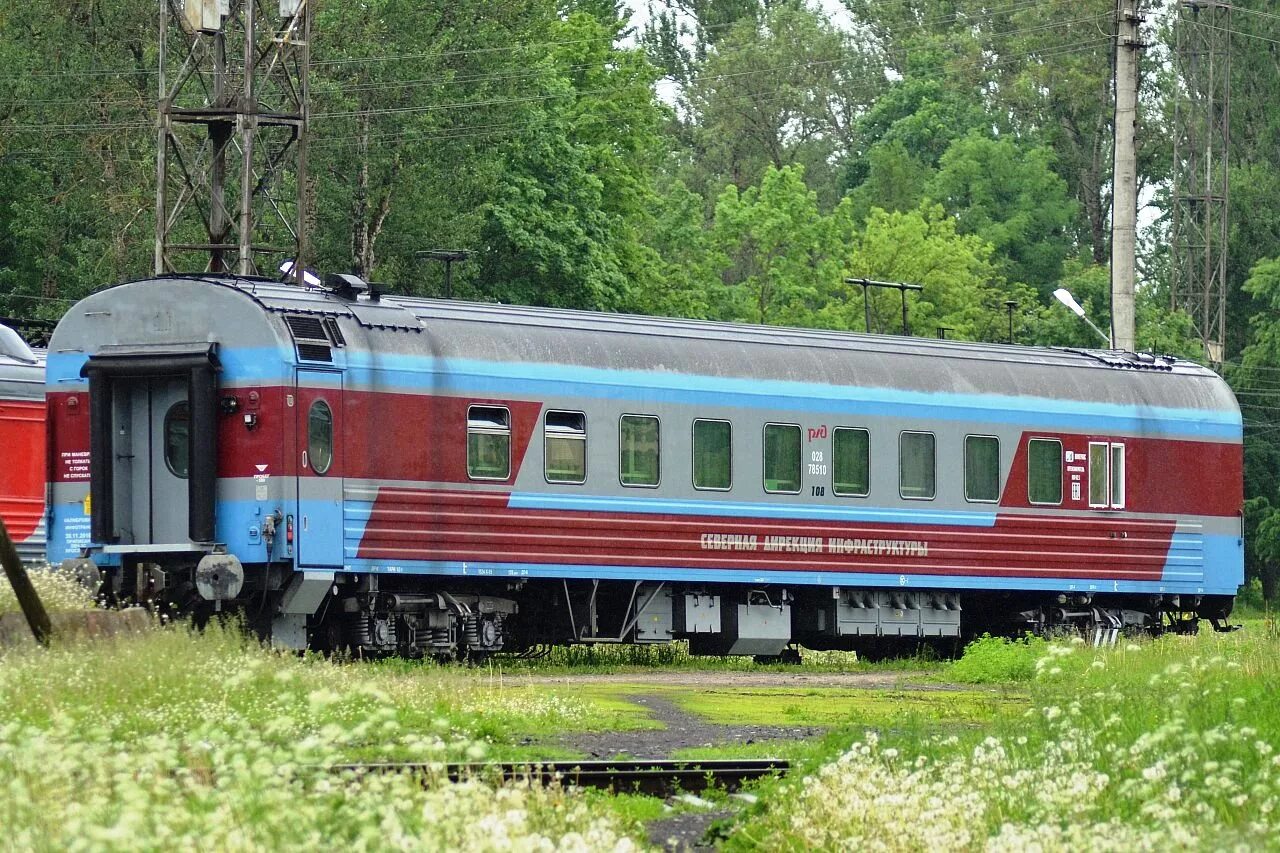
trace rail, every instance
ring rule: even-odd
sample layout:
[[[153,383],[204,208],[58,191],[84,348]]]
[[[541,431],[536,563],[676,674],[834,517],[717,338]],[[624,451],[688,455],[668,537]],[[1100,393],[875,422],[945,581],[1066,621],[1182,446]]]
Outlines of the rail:
[[[554,785],[598,788],[663,796],[679,791],[688,792],[700,791],[714,786],[730,791],[736,790],[748,781],[785,773],[791,765],[784,759],[766,758],[762,759],[661,760],[601,760],[534,762],[494,762],[437,764],[414,763],[380,763],[331,765],[328,769],[334,772],[375,773],[417,773],[427,777],[443,775],[453,782],[471,778],[508,781],[527,780],[547,786]]]

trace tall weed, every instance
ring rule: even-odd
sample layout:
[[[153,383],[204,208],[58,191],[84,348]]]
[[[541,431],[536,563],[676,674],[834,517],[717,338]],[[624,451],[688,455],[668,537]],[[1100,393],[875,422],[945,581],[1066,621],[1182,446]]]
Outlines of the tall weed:
[[[967,645],[961,658],[952,663],[946,674],[948,678],[962,683],[983,684],[1028,681],[1036,675],[1036,663],[1048,653],[1048,644],[1044,639],[1029,635],[1021,639],[1008,639],[985,634]]]

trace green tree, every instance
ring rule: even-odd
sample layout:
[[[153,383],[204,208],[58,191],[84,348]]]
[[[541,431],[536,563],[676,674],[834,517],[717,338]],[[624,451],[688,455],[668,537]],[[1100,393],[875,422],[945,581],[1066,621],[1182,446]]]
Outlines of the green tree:
[[[520,127],[527,95],[523,88],[531,63],[536,67],[545,60],[545,49],[524,47],[546,41],[556,8],[549,0],[517,0],[494,7],[476,1],[426,6],[402,0],[372,0],[359,4],[323,4],[314,23],[313,121],[310,166],[316,191],[315,264],[322,269],[348,269],[365,276],[404,282],[422,275],[413,253],[418,249],[478,248],[482,205],[494,195],[502,179],[501,166],[492,149],[494,137]],[[475,276],[477,265],[465,264],[458,270],[464,282]]]
[[[740,192],[736,186],[726,186],[716,205],[713,236],[718,253],[728,262],[722,273],[726,300],[719,310],[719,318],[766,324],[805,325],[823,305],[823,296],[832,281],[839,276],[840,264],[830,237],[830,221],[819,211],[816,193],[805,186],[803,166],[767,167],[760,185]]]
[[[576,12],[551,26],[551,47],[540,77],[524,84],[533,93],[525,131],[497,146],[503,178],[493,199],[484,205],[483,243],[486,247],[476,288],[479,295],[508,302],[617,310],[636,307],[656,276],[659,260],[640,237],[651,232],[653,181],[663,147],[658,130],[665,116],[651,95],[657,72],[639,49],[620,49],[613,45],[623,22],[605,23],[586,13]]]
[[[71,301],[99,288],[150,272],[154,229],[154,87],[156,12],[151,6],[112,0],[60,5],[49,7],[10,3],[0,15],[0,60],[8,70],[0,79],[0,305],[9,314],[57,317]]]
[[[857,170],[866,176],[859,185],[848,193],[856,221],[864,220],[873,208],[894,212],[916,209],[924,199],[931,180],[936,172],[935,168],[911,153],[901,139],[892,139],[872,146],[867,155],[864,169]]]
[[[1061,274],[1063,262],[1072,247],[1070,229],[1077,209],[1062,178],[1052,170],[1053,153],[1045,148],[1026,149],[1009,139],[995,139],[973,132],[953,143],[940,159],[939,170],[926,189],[926,194],[956,216],[958,232],[978,235],[994,247],[1006,278],[1033,286],[1042,297],[1051,294]]]
[[[767,167],[803,166],[808,184],[817,191],[824,207],[830,208],[840,198],[833,164],[848,144],[854,118],[871,96],[883,86],[883,68],[877,68],[857,42],[834,27],[821,13],[795,3],[780,3],[769,8],[759,20],[744,18],[733,25],[697,69],[685,92],[684,110],[693,126],[687,130],[695,161],[686,183],[710,197],[728,182],[742,190],[760,181]]]
[[[942,80],[905,78],[894,83],[870,105],[854,124],[852,134],[853,144],[845,163],[842,181],[845,188],[861,187],[868,179],[875,165],[878,152],[890,151],[901,152],[931,171],[936,169],[942,156],[955,141],[975,129],[992,126],[976,94],[957,89]],[[875,206],[888,199],[873,197],[868,200]]]
[[[860,288],[842,283],[846,277],[922,284],[924,291],[908,297],[908,318],[913,334],[931,336],[944,326],[948,337],[969,340],[1003,340],[1005,324],[1003,301],[1006,297],[1005,284],[994,264],[992,247],[978,236],[958,234],[954,220],[937,204],[923,204],[917,210],[890,212],[874,208],[863,223],[856,222],[852,203],[847,199],[833,215],[837,243],[842,247],[841,274],[828,280],[834,284],[828,302],[814,317],[815,324],[833,328],[863,329],[865,312]],[[872,331],[895,333],[901,329],[901,298],[899,293],[878,291],[869,294]]]

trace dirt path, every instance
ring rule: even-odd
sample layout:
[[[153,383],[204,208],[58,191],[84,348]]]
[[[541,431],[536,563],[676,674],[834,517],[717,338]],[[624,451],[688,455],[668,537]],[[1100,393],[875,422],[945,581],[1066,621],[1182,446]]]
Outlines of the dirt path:
[[[665,728],[635,731],[578,733],[563,736],[559,741],[561,745],[584,753],[590,758],[612,758],[624,756],[648,759],[670,758],[678,750],[724,744],[745,744],[774,739],[804,739],[821,735],[825,728],[806,726],[723,725],[707,722],[698,716],[685,711],[669,699],[659,696],[622,693],[618,697],[647,708],[652,718],[664,724]]]

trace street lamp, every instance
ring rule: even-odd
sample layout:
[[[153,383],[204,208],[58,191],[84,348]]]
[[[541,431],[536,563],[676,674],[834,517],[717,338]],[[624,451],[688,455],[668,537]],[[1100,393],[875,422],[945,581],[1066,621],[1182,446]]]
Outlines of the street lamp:
[[[1058,288],[1053,293],[1054,297],[1084,321],[1089,327],[1101,337],[1108,348],[1113,348],[1111,338],[1088,319],[1082,306],[1078,304],[1069,291],[1064,288]]]
[[[301,274],[301,283],[309,287],[320,287],[322,283],[320,278],[312,272],[304,268],[298,270],[295,260],[290,258],[285,260],[279,267],[279,271],[284,275],[286,279],[291,278],[297,280],[299,271]]]
[[[1013,327],[1013,317],[1014,311],[1018,306],[1018,301],[1010,299],[1004,302],[1008,315],[1008,344],[1014,344]]]

